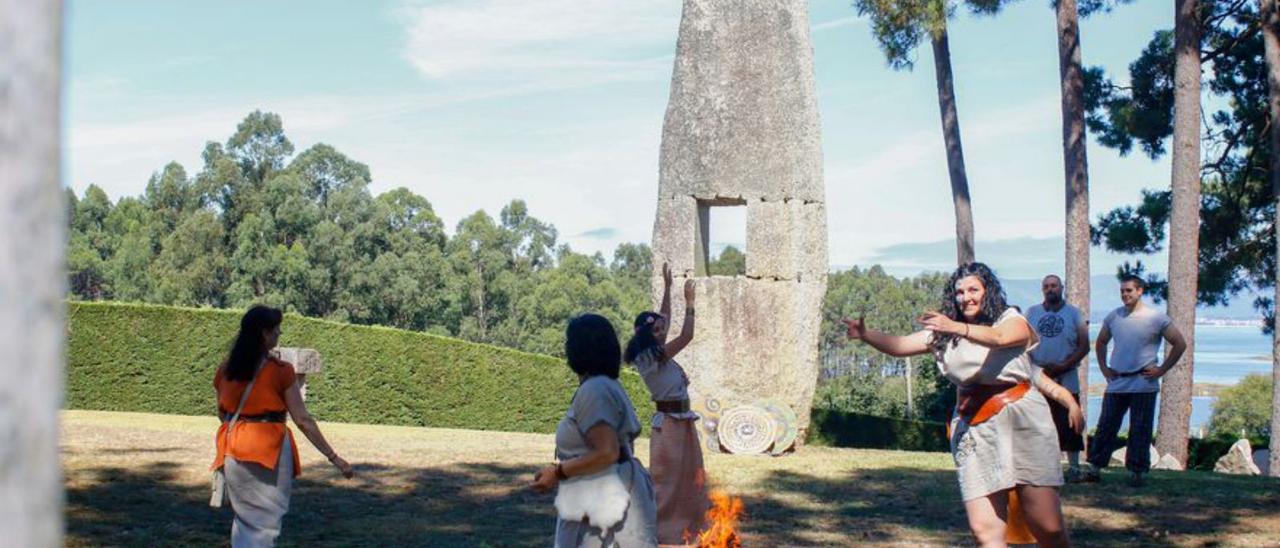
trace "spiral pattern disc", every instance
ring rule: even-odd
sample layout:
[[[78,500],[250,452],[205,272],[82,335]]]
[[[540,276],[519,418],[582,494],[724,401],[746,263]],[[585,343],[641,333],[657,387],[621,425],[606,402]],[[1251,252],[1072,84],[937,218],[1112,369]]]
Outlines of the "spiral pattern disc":
[[[773,416],[767,411],[759,407],[751,405],[742,405],[726,410],[721,416],[717,430],[720,444],[732,454],[760,454],[765,452],[773,445],[777,430]]]
[[[798,435],[797,417],[793,409],[788,405],[779,401],[770,399],[759,402],[757,406],[769,412],[774,419],[777,428],[771,453],[775,455],[779,455],[790,449],[795,442]]]

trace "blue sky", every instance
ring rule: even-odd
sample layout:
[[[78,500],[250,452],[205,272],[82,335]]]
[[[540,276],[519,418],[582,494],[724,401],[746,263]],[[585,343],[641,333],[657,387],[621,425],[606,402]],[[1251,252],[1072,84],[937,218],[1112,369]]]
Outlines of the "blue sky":
[[[609,253],[621,241],[649,241],[656,201],[658,154],[681,6],[678,1],[513,0],[204,2],[69,0],[67,42],[65,183],[78,190],[97,183],[114,198],[142,193],[149,175],[174,159],[194,174],[205,141],[225,141],[245,114],[257,108],[279,113],[297,150],[325,142],[371,167],[375,193],[403,186],[427,197],[449,227],[479,208],[494,214],[511,198],[525,199],[534,215],[557,225],[563,240],[579,251]],[[949,264],[948,245],[918,245],[951,238],[953,220],[929,48],[918,51],[915,71],[892,71],[847,0],[817,0],[809,6],[823,137],[832,267],[882,262],[901,275]],[[950,29],[962,134],[974,206],[978,255],[1009,275],[1033,277],[1042,270],[1060,270],[1064,204],[1055,19],[1048,0],[1023,0],[995,19],[961,14]],[[1171,27],[1173,3],[1144,0],[1082,23],[1084,62],[1121,75],[1156,30]],[[1089,147],[1093,216],[1134,201],[1142,188],[1168,185],[1169,162]],[[713,240],[719,245],[744,242],[745,218],[729,212],[713,219]],[[1112,273],[1119,258],[1097,252],[1094,273]]]

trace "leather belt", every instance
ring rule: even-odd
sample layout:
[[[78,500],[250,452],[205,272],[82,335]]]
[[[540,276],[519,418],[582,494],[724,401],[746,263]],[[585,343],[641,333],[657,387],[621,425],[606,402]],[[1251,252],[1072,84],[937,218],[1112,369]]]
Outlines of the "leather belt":
[[[282,412],[271,412],[255,415],[247,415],[241,414],[237,420],[237,422],[263,423],[284,423],[286,419],[286,412],[280,411]]]
[[[665,413],[685,413],[690,411],[690,401],[686,399],[678,400],[655,401],[657,411]]]
[[[961,387],[957,407],[958,414],[970,425],[974,426],[986,421],[995,416],[1007,406],[1021,399],[1030,389],[1030,384],[1026,382],[1020,383],[1003,383],[992,385],[974,385]]]

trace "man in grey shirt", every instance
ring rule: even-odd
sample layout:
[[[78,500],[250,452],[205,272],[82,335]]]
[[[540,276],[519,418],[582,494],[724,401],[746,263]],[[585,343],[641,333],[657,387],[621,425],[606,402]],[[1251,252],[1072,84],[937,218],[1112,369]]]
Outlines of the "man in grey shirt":
[[[1089,334],[1087,321],[1079,309],[1065,302],[1062,297],[1064,288],[1060,276],[1050,274],[1042,280],[1043,302],[1029,308],[1025,317],[1040,337],[1039,345],[1029,353],[1032,362],[1070,392],[1079,403],[1079,390],[1078,367],[1089,350]],[[1079,460],[1080,452],[1084,449],[1083,437],[1070,427],[1067,408],[1049,398],[1050,410],[1057,430],[1060,450],[1067,453],[1069,464],[1066,480],[1072,482],[1080,481],[1082,477]]]
[[[1142,486],[1142,477],[1150,468],[1150,446],[1153,428],[1156,397],[1159,391],[1159,379],[1177,363],[1187,346],[1185,339],[1167,315],[1145,304],[1141,299],[1146,286],[1141,278],[1127,274],[1121,282],[1121,299],[1124,305],[1111,312],[1105,319],[1096,344],[1096,353],[1101,372],[1108,382],[1094,439],[1089,448],[1088,460],[1091,466],[1086,475],[1088,481],[1100,480],[1099,470],[1107,466],[1125,413],[1129,412],[1130,424],[1125,466],[1130,472],[1130,485]],[[1162,339],[1168,342],[1169,350],[1163,362],[1159,362],[1159,350]],[[1114,336],[1116,345],[1108,358],[1107,346]]]

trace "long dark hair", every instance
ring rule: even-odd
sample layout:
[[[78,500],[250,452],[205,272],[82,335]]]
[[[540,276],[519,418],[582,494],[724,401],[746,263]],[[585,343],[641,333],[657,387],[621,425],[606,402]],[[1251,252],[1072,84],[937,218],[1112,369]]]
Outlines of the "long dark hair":
[[[995,273],[985,264],[978,262],[972,262],[960,266],[952,274],[942,289],[942,298],[939,312],[952,320],[965,323],[971,323],[964,316],[962,306],[956,301],[955,286],[961,279],[972,276],[977,276],[985,291],[979,314],[972,324],[991,326],[1009,307],[1004,290]],[[935,334],[932,343],[934,352],[940,354],[944,352],[948,345],[955,346],[961,337],[953,334]]]
[[[619,376],[621,364],[621,354],[617,334],[612,325],[606,318],[595,314],[583,314],[570,320],[566,329],[565,350],[566,360],[570,368],[580,376],[587,377],[603,375],[616,380]]]
[[[651,350],[657,350],[656,358],[659,363],[665,361],[662,342],[657,340],[653,333],[652,327],[658,320],[663,318],[660,314],[653,312],[643,312],[634,319],[633,334],[626,347],[623,357],[625,362],[633,364],[642,353]]]
[[[248,310],[241,319],[239,331],[231,347],[226,363],[225,378],[231,381],[248,381],[252,379],[258,365],[268,350],[263,345],[263,332],[273,329],[282,323],[283,315],[281,310],[261,305],[255,305]]]

